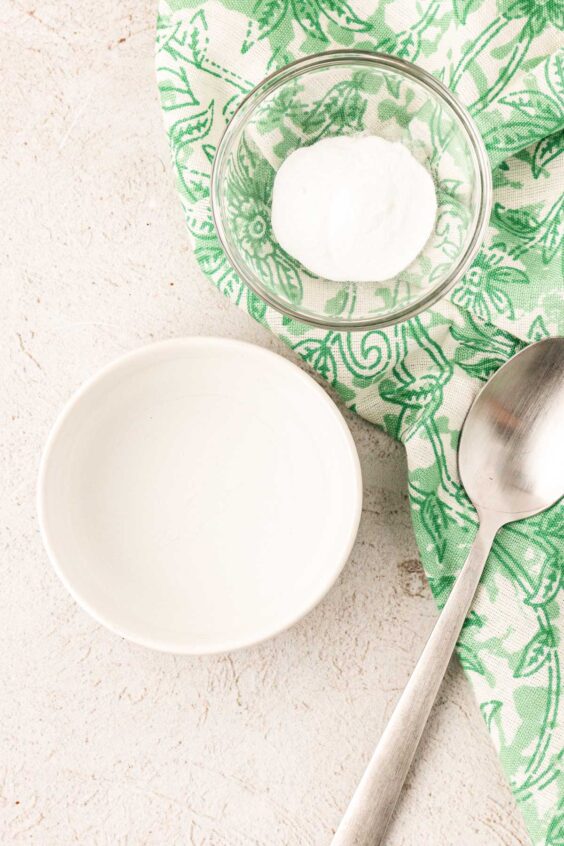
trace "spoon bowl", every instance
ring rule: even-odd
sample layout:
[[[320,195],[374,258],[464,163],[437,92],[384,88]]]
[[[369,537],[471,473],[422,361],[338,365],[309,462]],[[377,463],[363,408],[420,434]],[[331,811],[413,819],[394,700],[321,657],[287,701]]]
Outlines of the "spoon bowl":
[[[564,337],[546,339],[524,349],[505,364],[479,393],[468,414],[462,432],[459,449],[459,473],[466,492],[483,520],[486,512],[497,515],[500,524],[530,516],[550,506],[562,496],[564,484]]]

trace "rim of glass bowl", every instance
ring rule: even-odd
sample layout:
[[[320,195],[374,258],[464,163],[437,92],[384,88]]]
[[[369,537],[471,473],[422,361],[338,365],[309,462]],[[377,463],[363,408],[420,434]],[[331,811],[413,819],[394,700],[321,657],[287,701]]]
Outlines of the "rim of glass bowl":
[[[415,64],[385,53],[356,50],[339,49],[300,58],[267,76],[244,97],[224,131],[213,161],[211,179],[211,203],[214,225],[222,247],[231,265],[246,284],[264,301],[279,313],[306,324],[336,330],[349,331],[375,329],[390,326],[416,316],[442,298],[464,274],[480,248],[490,215],[492,200],[492,178],[490,164],[482,137],[468,111],[442,82]],[[468,140],[476,173],[479,194],[472,235],[462,256],[442,283],[410,304],[386,315],[334,321],[303,312],[281,302],[264,289],[260,281],[231,249],[228,236],[223,225],[221,202],[227,156],[231,146],[250,115],[263,100],[282,85],[309,70],[346,64],[351,61],[395,71],[414,80],[433,92],[450,108]]]

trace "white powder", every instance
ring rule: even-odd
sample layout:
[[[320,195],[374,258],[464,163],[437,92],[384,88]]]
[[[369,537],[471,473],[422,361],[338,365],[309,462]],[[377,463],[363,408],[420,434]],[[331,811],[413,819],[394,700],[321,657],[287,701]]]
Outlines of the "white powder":
[[[432,177],[403,144],[390,142],[377,136],[343,137],[325,139],[295,151],[284,161],[276,175],[273,192],[272,223],[274,233],[281,246],[313,273],[334,281],[381,281],[392,278],[408,266],[423,248],[433,230],[437,207]]]

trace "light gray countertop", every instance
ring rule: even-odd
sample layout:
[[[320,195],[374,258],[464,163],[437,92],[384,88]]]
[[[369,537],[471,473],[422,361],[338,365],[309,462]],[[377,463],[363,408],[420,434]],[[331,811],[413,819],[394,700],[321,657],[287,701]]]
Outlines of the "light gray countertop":
[[[402,448],[366,423],[346,412],[362,460],[365,484],[364,516],[352,558],[329,596],[299,625],[263,646],[219,658],[181,658],[154,653],[128,643],[101,628],[74,604],[49,566],[38,533],[34,496],[38,458],[52,420],[63,402],[82,381],[119,354],[154,340],[199,333],[238,337],[290,355],[278,341],[221,297],[196,269],[172,183],[153,70],[154,6],[150,1],[11,0],[0,8],[2,95],[0,102],[0,251],[2,258],[2,305],[0,309],[1,440],[0,693],[0,839],[2,843],[72,844],[188,844],[203,846],[325,846],[336,825],[437,613],[418,563],[405,490],[406,472]],[[388,839],[392,846],[518,846],[528,841],[471,693],[457,665],[451,667]]]

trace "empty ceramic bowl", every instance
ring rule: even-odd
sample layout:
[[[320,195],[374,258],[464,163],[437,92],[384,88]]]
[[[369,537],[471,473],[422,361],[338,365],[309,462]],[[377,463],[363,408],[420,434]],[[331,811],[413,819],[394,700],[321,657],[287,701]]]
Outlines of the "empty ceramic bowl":
[[[217,653],[248,645],[276,634],[298,620],[317,603],[337,578],[354,543],[362,504],[361,474],[355,446],[345,421],[333,401],[313,379],[290,361],[262,348],[227,339],[191,338],[154,344],[120,358],[82,387],[62,412],[48,440],[42,460],[38,491],[39,521],[44,540],[54,568],[78,603],[114,632],[146,646],[178,653]]]

